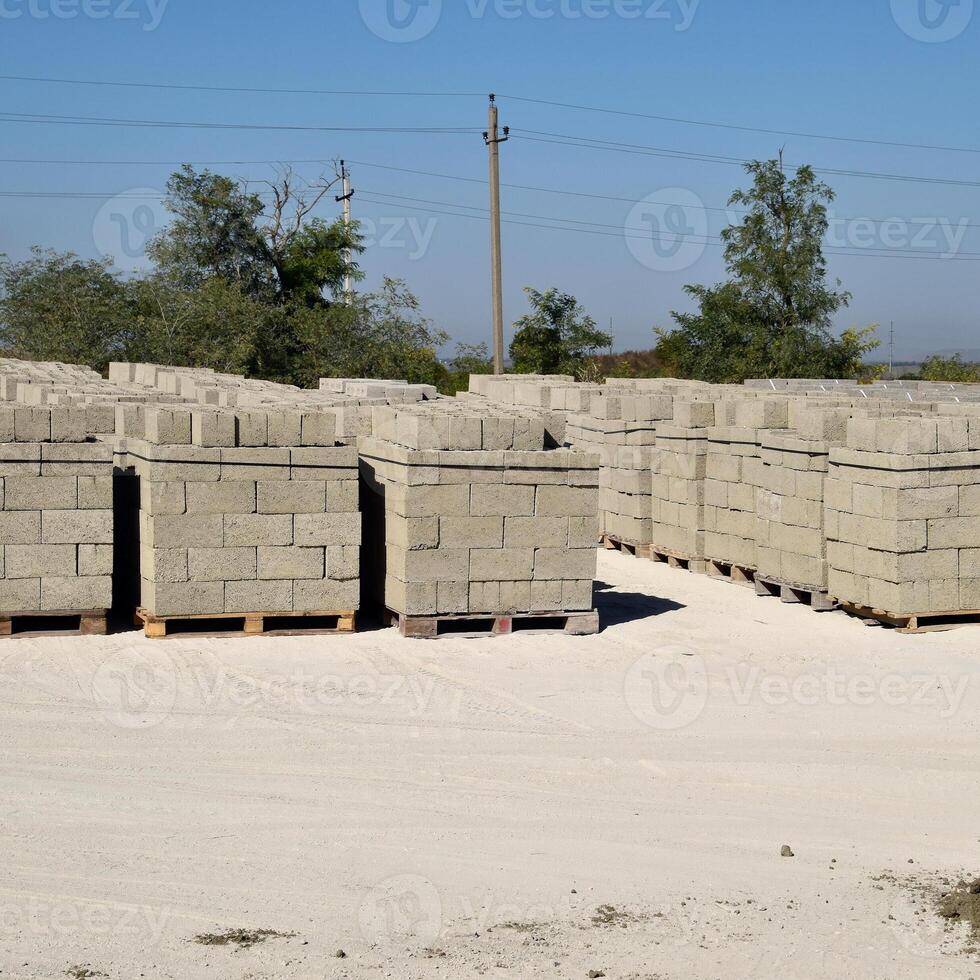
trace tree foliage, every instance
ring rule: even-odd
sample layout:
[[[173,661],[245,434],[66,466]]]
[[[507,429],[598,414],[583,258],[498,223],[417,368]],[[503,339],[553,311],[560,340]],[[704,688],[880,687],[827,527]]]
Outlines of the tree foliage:
[[[84,260],[71,253],[60,253],[34,248],[30,258],[20,263],[0,259],[0,343],[7,353],[28,359],[55,360],[88,364],[103,371],[111,360],[126,355],[131,348],[136,331],[126,286],[113,274],[109,261]]]
[[[933,354],[924,361],[921,367],[919,378],[926,381],[957,383],[980,383],[980,364],[965,362],[961,355],[944,356],[937,354]]]
[[[749,377],[847,377],[860,372],[863,355],[879,345],[870,337],[875,328],[847,331],[838,338],[832,334],[832,317],[849,304],[850,294],[828,284],[823,242],[828,226],[826,205],[835,198],[831,187],[819,181],[811,167],[803,166],[790,178],[780,159],[746,164],[746,170],[753,179],[752,189],[735,191],[729,203],[748,209],[742,223],[722,231],[729,281],[712,287],[690,284],[685,291],[697,302],[697,313],[673,313],[678,329],[658,332],[657,355],[679,375],[715,382],[740,382]]]
[[[594,320],[584,310],[574,296],[552,289],[542,292],[529,287],[525,289],[531,305],[531,312],[515,323],[516,332],[510,348],[513,370],[518,373],[539,374],[567,374],[582,378],[595,372],[589,360],[600,351],[611,346],[612,338],[598,329]]]

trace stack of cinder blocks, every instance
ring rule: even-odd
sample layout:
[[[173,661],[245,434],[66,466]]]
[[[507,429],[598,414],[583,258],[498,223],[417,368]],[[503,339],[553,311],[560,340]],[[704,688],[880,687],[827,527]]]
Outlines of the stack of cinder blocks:
[[[855,606],[897,617],[980,611],[980,418],[910,418],[852,419],[848,426],[847,447],[831,449],[826,494],[826,532],[828,540],[829,589],[832,596]]]
[[[809,592],[812,606],[826,609],[830,604],[825,598],[828,587],[827,542],[824,528],[825,510],[825,487],[831,448],[845,445],[850,410],[815,407],[790,403],[790,431],[766,430],[761,433],[762,474],[757,496],[757,579],[761,592],[770,584],[789,591],[783,596],[788,599],[797,592]]]
[[[758,489],[762,484],[763,465],[760,447],[760,432],[771,429],[786,429],[788,425],[788,402],[784,399],[755,399],[719,403],[717,414],[725,417],[708,432],[705,488],[705,556],[709,563],[755,572],[756,566],[757,513],[756,500]]]
[[[377,598],[406,625],[407,619],[423,620],[412,626],[418,635],[435,635],[436,626],[428,617],[496,617],[498,631],[507,631],[509,615],[586,613],[568,620],[570,632],[595,632],[598,619],[592,611],[598,532],[598,459],[565,449],[545,451],[543,424],[514,414],[467,410],[464,402],[455,410],[437,413],[414,406],[375,410],[375,437],[361,441],[361,470],[372,501],[367,510],[369,532],[381,537],[371,552],[382,568],[376,578],[384,586]]]
[[[0,617],[17,613],[92,612],[104,614],[112,605],[113,543],[113,457],[111,445],[86,439],[85,409],[52,409],[5,404],[0,412]]]
[[[705,484],[708,448],[708,430],[715,425],[715,407],[713,403],[676,398],[674,402],[672,422],[658,427],[652,484],[652,547],[655,554],[665,555],[685,563],[691,571],[705,571]]]
[[[151,617],[181,617],[253,613],[353,612],[359,608],[361,525],[356,448],[335,445],[333,417],[326,413],[236,411],[177,408],[148,408],[141,438],[125,437],[126,460],[140,477],[142,606]]]

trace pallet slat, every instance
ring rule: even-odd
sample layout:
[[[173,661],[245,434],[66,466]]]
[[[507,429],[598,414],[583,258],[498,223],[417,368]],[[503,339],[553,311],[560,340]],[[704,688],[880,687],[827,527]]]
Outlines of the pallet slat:
[[[180,635],[194,635],[196,626],[202,627],[198,635],[292,636],[356,633],[357,613],[351,610],[337,611],[237,613],[183,616],[155,616],[140,608],[136,613],[136,622],[143,627],[147,638],[162,639]],[[208,624],[241,624],[241,630],[207,629]],[[336,620],[329,627],[312,621]]]
[[[839,606],[838,602],[824,590],[779,580],[756,574],[755,579],[755,591],[758,596],[773,596],[788,604],[801,604],[810,606],[814,610],[820,612],[835,611]]]
[[[875,624],[893,627],[901,634],[919,634],[933,632],[940,632],[980,625],[980,610],[951,611],[901,615],[882,610],[869,608],[838,599],[839,607],[850,615]]]
[[[570,635],[591,635],[599,632],[599,616],[597,610],[571,613],[562,611],[552,612],[426,616],[410,616],[388,609],[387,614],[389,625],[396,625],[404,637],[415,639],[438,639],[449,635],[491,637],[504,636],[523,631],[550,632],[563,632]]]
[[[48,634],[63,634],[81,636],[104,636],[108,633],[107,610],[60,610],[56,611],[29,611],[0,613],[0,638],[19,636],[42,636]]]

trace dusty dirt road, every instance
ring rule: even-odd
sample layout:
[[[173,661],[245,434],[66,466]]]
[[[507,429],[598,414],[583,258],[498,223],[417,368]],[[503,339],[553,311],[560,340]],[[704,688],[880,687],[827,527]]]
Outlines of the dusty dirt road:
[[[607,628],[596,638],[520,635],[498,640],[404,641],[391,630],[337,638],[145,641],[140,635],[7,641],[0,652],[0,977],[221,978],[587,978],[964,978],[980,976],[978,957],[962,953],[965,925],[948,931],[908,882],[980,871],[980,631],[906,637],[754,596],[732,585],[603,552],[599,598]],[[231,930],[271,931],[272,935],[225,936]]]

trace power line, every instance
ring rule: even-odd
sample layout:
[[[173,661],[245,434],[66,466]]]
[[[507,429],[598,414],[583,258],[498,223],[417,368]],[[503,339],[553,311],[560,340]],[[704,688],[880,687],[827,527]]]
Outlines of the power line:
[[[515,128],[515,134],[530,133],[535,135],[517,135],[518,139],[542,143],[639,155],[652,156],[689,161],[716,163],[744,167],[746,160],[734,157],[695,153],[688,151],[572,136]],[[967,187],[980,188],[980,181],[970,181],[953,178],[916,176],[823,167],[813,167],[815,172],[830,175]]]
[[[863,138],[798,131],[773,129],[637,112],[633,111],[560,102],[507,94],[498,97],[525,103],[542,105],[567,109],[695,126],[786,137],[803,138],[888,147],[977,154],[980,148],[954,146]]]
[[[0,111],[0,122],[27,123],[37,123],[55,125],[81,125],[148,128],[172,128],[236,130],[306,131],[317,132],[376,133],[472,134],[480,131],[474,127],[440,127],[436,126],[414,127],[315,126],[310,125],[264,124],[131,119],[108,117],[62,116],[28,113],[13,113]]]
[[[0,74],[0,80],[24,82],[146,89],[256,94],[304,94],[324,96],[407,97],[445,97],[449,98],[484,97],[484,93],[465,92],[353,90],[300,88],[221,86],[189,84],[78,79]]]
[[[577,111],[739,132],[908,149],[977,154],[980,148],[879,139],[744,125],[566,102],[498,92],[498,97],[527,104]],[[366,90],[204,85],[182,83],[105,80],[0,74],[0,80],[33,83],[122,88],[226,93],[371,97],[482,98],[484,93],[459,91]]]
[[[502,213],[515,217],[588,226],[581,228],[539,224],[503,219],[504,223],[555,230],[596,234],[607,237],[676,242],[678,239],[690,241],[694,244],[725,247],[727,243],[716,236],[687,235],[673,232],[663,235],[645,230],[640,234],[630,234],[631,229],[626,226],[507,211]],[[383,206],[391,206],[392,201],[377,198],[394,198],[398,206],[413,210],[450,216],[489,219],[489,210],[474,206],[395,195],[365,190],[361,200]],[[948,261],[948,257],[936,254],[936,250],[891,249],[883,247],[864,248],[857,246],[831,246],[823,248],[828,254],[879,257],[921,258]],[[480,212],[476,215],[403,204],[404,201],[414,201],[420,204],[431,204]],[[958,252],[953,258],[964,260],[980,260],[980,252]],[[593,226],[598,229],[606,228],[619,229],[618,232],[593,230]]]

